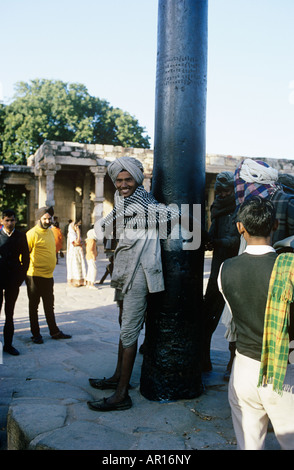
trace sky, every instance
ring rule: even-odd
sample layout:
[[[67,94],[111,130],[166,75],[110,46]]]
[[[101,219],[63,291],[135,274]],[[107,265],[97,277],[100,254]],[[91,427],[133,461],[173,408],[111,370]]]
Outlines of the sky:
[[[91,95],[107,101],[111,106],[120,108],[138,119],[140,125],[145,128],[153,147],[155,112],[155,82],[156,72],[158,0],[0,0],[0,102],[9,103],[13,98],[16,82],[43,78],[85,85]],[[266,158],[281,158],[294,159],[294,0],[208,0],[208,66],[206,132],[206,152],[212,154]]]

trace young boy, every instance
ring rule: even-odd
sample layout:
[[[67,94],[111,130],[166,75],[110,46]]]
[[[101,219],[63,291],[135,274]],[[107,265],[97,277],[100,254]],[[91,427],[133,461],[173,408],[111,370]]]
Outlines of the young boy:
[[[86,243],[86,257],[87,267],[86,286],[90,289],[96,290],[95,285],[96,278],[97,272],[97,258],[98,254],[97,245],[97,239],[95,234],[94,227],[87,232],[87,237],[85,241]]]
[[[290,321],[293,327],[293,315],[289,307],[292,301],[294,284],[294,253],[277,254],[271,245],[272,235],[278,224],[273,204],[265,198],[252,197],[241,205],[238,215],[237,229],[244,237],[248,245],[243,254],[225,261],[221,267],[219,277],[219,287],[232,312],[237,331],[236,354],[229,386],[229,399],[238,448],[244,450],[263,450],[269,418],[271,420],[276,436],[282,448],[289,450],[294,450],[294,396],[293,392],[294,378],[294,365],[288,363],[289,345],[291,340]]]

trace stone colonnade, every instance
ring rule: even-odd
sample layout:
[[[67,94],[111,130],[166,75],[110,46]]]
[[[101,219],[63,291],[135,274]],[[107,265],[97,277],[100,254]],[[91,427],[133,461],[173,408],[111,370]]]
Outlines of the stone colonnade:
[[[31,169],[35,177],[35,208],[45,205],[53,205],[62,229],[66,225],[69,219],[81,219],[84,232],[97,220],[103,217],[111,208],[113,203],[114,187],[107,174],[107,167],[110,162],[121,156],[127,155],[132,156],[140,160],[144,167],[144,186],[149,191],[151,186],[153,155],[152,150],[117,147],[109,145],[98,145],[64,142],[46,141],[28,160],[28,165]]]
[[[53,205],[62,231],[67,224],[69,219],[81,218],[84,234],[94,222],[105,215],[111,210],[113,203],[114,187],[107,173],[107,165],[118,157],[128,155],[138,159],[143,163],[145,177],[144,184],[145,188],[150,192],[152,181],[153,159],[153,150],[136,148],[124,148],[119,146],[91,144],[84,144],[69,142],[46,141],[33,155],[29,157],[27,166],[17,165],[0,165],[0,184],[21,186],[27,194],[28,209],[27,214],[27,229],[35,224],[35,210],[44,205]],[[216,175],[222,171],[235,171],[239,163],[247,157],[237,157],[207,154],[206,159],[206,216],[208,228],[210,224],[210,213],[209,209],[214,199],[214,187]],[[294,175],[294,160],[268,158],[263,160],[281,173],[288,173]]]

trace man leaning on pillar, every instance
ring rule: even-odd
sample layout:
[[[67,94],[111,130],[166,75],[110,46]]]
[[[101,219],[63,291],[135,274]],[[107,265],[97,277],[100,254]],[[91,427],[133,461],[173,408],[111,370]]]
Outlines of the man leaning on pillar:
[[[115,392],[110,396],[101,400],[88,402],[89,408],[95,411],[125,410],[132,406],[132,400],[128,393],[129,385],[137,350],[137,340],[144,322],[147,305],[147,297],[149,293],[160,292],[164,290],[164,281],[162,269],[159,233],[159,227],[162,219],[167,220],[178,219],[180,213],[176,210],[172,211],[162,204],[158,204],[154,197],[144,189],[142,184],[144,179],[143,168],[141,162],[131,157],[120,157],[109,165],[108,172],[118,192],[115,198],[116,202],[113,211],[100,222],[103,232],[98,234],[98,238],[109,237],[115,228],[115,238],[119,239],[114,255],[114,265],[111,282],[111,286],[115,288],[115,297],[120,309],[119,319],[120,327],[120,335],[117,362],[114,374],[108,379],[89,379],[91,386],[97,389],[111,389]],[[157,215],[146,220],[145,215],[153,208]],[[96,224],[95,228],[97,232],[100,226]]]

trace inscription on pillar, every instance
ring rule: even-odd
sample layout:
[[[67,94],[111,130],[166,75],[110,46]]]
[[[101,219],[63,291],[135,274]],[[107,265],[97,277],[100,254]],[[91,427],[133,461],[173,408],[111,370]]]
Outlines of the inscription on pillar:
[[[190,85],[196,82],[199,77],[196,57],[191,57],[187,55],[177,55],[170,58],[166,58],[161,61],[158,65],[157,70],[157,84],[166,86],[169,85],[181,86]]]

